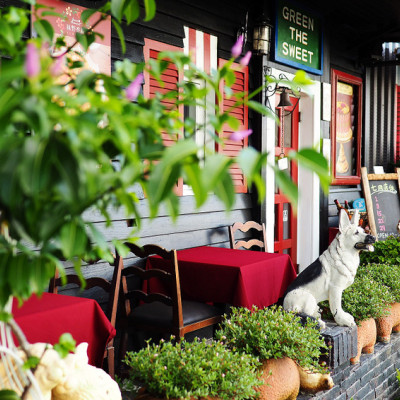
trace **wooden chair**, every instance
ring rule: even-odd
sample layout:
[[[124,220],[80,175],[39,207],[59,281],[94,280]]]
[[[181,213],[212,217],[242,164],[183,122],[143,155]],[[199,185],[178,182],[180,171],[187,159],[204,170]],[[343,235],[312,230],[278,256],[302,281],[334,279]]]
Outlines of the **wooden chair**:
[[[244,223],[238,222],[234,223],[233,225],[229,227],[230,247],[233,249],[237,249],[242,248],[249,249],[254,246],[259,247],[261,251],[268,252],[266,240],[265,223],[260,224],[254,221],[248,221]],[[241,238],[235,241],[235,233],[238,231],[245,233],[251,229],[256,230],[259,238],[254,238],[254,236],[250,238]]]
[[[108,303],[106,311],[106,314],[110,321],[111,324],[115,329],[116,325],[116,319],[119,299],[121,276],[121,264],[114,262],[114,270],[113,277],[111,281],[101,277],[93,277],[85,279],[86,284],[83,290],[86,291],[95,288],[100,288],[108,294]],[[115,357],[114,338],[107,345],[104,354],[103,361],[107,359],[108,374],[114,379],[115,377]],[[58,287],[64,286],[62,280],[57,271],[56,272],[54,278],[51,279],[49,286],[49,292],[58,294]],[[66,281],[65,285],[72,284],[82,288],[82,282],[78,276],[74,274],[68,274],[66,277]]]
[[[125,313],[120,319],[121,338],[119,356],[119,360],[123,359],[127,349],[128,331],[131,327],[137,331],[155,331],[162,334],[175,335],[175,337],[183,337],[188,333],[221,322],[223,312],[216,307],[201,302],[184,300],[181,297],[180,282],[176,250],[167,250],[159,246],[150,244],[140,247],[131,243],[125,243],[131,252],[140,258],[145,259],[149,256],[154,255],[160,256],[170,264],[167,271],[159,269],[146,269],[136,266],[123,267],[121,273],[121,295],[125,308]],[[140,279],[140,287],[128,288],[128,279]],[[160,293],[160,289],[152,289],[155,283],[164,285],[166,293]],[[122,258],[117,254],[117,262],[121,262]]]

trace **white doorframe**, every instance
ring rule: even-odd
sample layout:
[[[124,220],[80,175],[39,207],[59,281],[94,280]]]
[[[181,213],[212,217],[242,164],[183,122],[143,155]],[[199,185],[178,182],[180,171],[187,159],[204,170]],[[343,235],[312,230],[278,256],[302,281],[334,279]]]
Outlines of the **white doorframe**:
[[[299,166],[298,175],[299,189],[297,247],[297,260],[300,272],[319,256],[320,200],[320,185],[316,174]],[[299,148],[319,146],[321,135],[320,123],[321,97],[321,84],[316,81],[310,90],[310,95],[303,94],[299,103],[301,118],[299,125]],[[266,187],[266,198],[262,208],[263,218],[266,224],[267,242],[269,251],[273,253],[274,245],[274,235],[275,213],[274,209],[275,179],[273,170],[267,166],[264,172]],[[263,117],[262,128],[262,150],[269,152],[268,160],[270,164],[274,164],[275,136],[275,121],[270,118]],[[269,100],[273,109],[275,108],[275,96],[271,96]],[[281,71],[273,68],[272,74],[277,77]],[[294,75],[284,72],[288,79],[293,79]]]

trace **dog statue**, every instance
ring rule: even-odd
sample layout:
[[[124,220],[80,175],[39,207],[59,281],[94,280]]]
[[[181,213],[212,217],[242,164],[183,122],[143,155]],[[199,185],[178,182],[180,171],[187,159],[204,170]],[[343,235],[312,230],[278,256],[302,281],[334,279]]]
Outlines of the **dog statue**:
[[[317,319],[321,329],[325,329],[325,324],[322,320],[318,303],[325,300],[329,300],[330,309],[335,321],[338,325],[351,327],[356,325],[353,316],[343,310],[341,304],[342,292],[353,283],[360,262],[359,251],[374,251],[373,243],[377,240],[374,236],[365,233],[359,225],[359,213],[356,209],[351,221],[345,211],[341,209],[339,219],[339,232],[328,248],[323,253],[320,257],[299,274],[295,280],[290,284],[284,296],[283,306],[286,311],[293,311],[301,314],[305,314]]]

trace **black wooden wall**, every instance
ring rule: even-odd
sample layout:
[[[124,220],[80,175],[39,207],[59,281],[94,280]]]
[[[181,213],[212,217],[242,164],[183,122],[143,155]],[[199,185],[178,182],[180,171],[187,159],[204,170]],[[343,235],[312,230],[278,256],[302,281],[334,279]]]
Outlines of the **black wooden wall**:
[[[201,2],[186,0],[157,0],[157,15],[152,21],[145,23],[141,20],[129,26],[123,25],[126,42],[126,53],[122,54],[121,48],[116,31],[112,29],[112,62],[126,58],[134,62],[143,62],[143,46],[145,37],[183,48],[184,25],[218,36],[218,57],[229,59],[231,48],[236,40],[237,31],[244,22],[248,4],[236,0],[230,1],[217,1],[205,0]],[[143,218],[140,230],[135,234],[140,244],[153,243],[169,248],[180,249],[206,245],[229,247],[228,226],[234,222],[260,218],[260,208],[252,194],[237,194],[235,205],[231,212],[226,212],[223,205],[215,196],[211,195],[207,203],[200,210],[196,210],[193,196],[181,196],[181,216],[174,222],[163,207],[156,219],[150,221],[146,199],[142,196],[138,207]],[[106,227],[105,219],[97,212],[88,210],[85,215],[88,221],[94,222],[105,234],[110,243],[112,239],[124,239],[131,235],[131,229],[127,226],[133,222],[120,210],[110,210],[113,222],[111,227]],[[112,268],[104,263],[83,267],[84,276],[104,276],[111,279]],[[250,69],[249,85],[254,88],[260,84],[262,74]],[[81,6],[95,8],[102,2],[84,0],[71,2]],[[250,113],[250,127],[257,130],[260,124],[258,118]],[[0,6],[18,3],[0,0]],[[258,147],[260,140],[256,138],[251,145]],[[67,273],[73,272],[70,265],[66,264]],[[260,66],[260,61],[255,61],[254,66]],[[255,1],[255,11],[258,5]]]

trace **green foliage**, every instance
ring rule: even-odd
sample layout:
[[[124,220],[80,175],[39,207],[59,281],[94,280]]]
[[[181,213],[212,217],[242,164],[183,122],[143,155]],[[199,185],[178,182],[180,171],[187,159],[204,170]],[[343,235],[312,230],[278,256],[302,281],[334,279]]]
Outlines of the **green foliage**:
[[[20,396],[15,392],[13,390],[3,389],[4,390],[0,390],[0,400],[20,400]]]
[[[375,319],[388,314],[387,309],[388,305],[394,301],[394,297],[390,292],[388,287],[372,279],[372,277],[365,273],[356,276],[353,284],[342,293],[342,306],[343,310],[351,314],[354,318],[357,324],[360,325],[362,321],[371,318]],[[326,301],[321,303],[324,313],[328,318],[333,319],[332,315],[329,310],[329,303]]]
[[[76,349],[76,341],[75,341],[70,333],[65,333],[61,335],[58,343],[54,344],[53,348],[57,351],[61,358],[65,358],[70,352],[74,352]]]
[[[249,310],[245,308],[233,308],[232,313],[223,323],[221,329],[216,332],[216,338],[223,341],[233,350],[256,356],[262,360],[288,357],[294,360],[301,366],[305,368],[313,368],[319,371],[325,371],[324,367],[319,364],[318,360],[327,347],[319,332],[318,323],[309,319],[303,327],[300,322],[300,318],[293,313],[287,312],[281,307],[273,306],[269,308]]]
[[[400,265],[400,237],[390,236],[384,240],[381,240],[374,243],[374,252],[360,252],[360,264],[370,264],[374,263],[379,264]]]
[[[229,114],[230,110],[243,104],[264,115],[270,115],[269,109],[252,99],[255,94],[233,93],[232,86],[235,82],[235,74],[232,70],[233,58],[209,75],[198,69],[187,55],[162,51],[156,60],[135,64],[126,59],[116,63],[112,76],[80,70],[82,63],[73,59],[76,54],[69,46],[65,60],[68,71],[68,83],[62,82],[54,71],[58,60],[51,55],[48,44],[53,39],[54,31],[48,22],[39,17],[55,13],[37,4],[35,9],[37,37],[27,40],[22,36],[29,24],[30,10],[6,6],[0,10],[0,124],[1,128],[0,139],[0,309],[11,295],[23,299],[44,290],[56,267],[62,271],[62,260],[72,260],[79,274],[80,261],[101,258],[112,261],[108,242],[96,224],[86,220],[85,211],[96,212],[109,225],[111,221],[110,212],[116,207],[135,219],[139,231],[141,218],[135,187],[146,194],[151,217],[156,217],[160,206],[164,205],[174,219],[179,215],[179,199],[175,193],[175,183],[180,177],[191,187],[198,207],[205,203],[210,192],[214,193],[229,210],[233,206],[235,195],[229,168],[235,161],[241,165],[249,183],[255,185],[261,200],[266,192],[260,169],[267,163],[267,155],[253,149],[246,149],[234,159],[210,152],[201,157],[195,138],[195,129],[205,129],[216,141],[224,142],[217,136],[225,123],[236,129],[239,122]],[[154,0],[111,0],[96,10],[101,12],[99,19],[91,23],[92,28],[76,35],[76,42],[87,48],[97,35],[94,28],[110,13],[124,49],[122,21],[131,22],[139,17],[139,9],[144,6],[145,20],[151,19],[156,11]],[[129,98],[126,89],[146,70],[158,80],[172,61],[184,78],[175,90],[147,99],[139,94],[137,98]],[[209,124],[199,128],[189,117],[184,122],[178,108],[187,104],[205,108],[204,99],[211,90],[221,100],[220,80],[224,80],[224,92],[233,100],[231,109],[221,111],[217,104],[208,119]],[[303,150],[290,156],[304,162],[321,176],[328,176],[328,168],[317,151],[311,149],[307,153]],[[163,135],[175,136],[184,129],[186,135],[170,147],[163,146]],[[284,183],[288,197],[295,201],[298,193],[287,180],[276,180]],[[299,74],[299,84],[308,84],[305,75]],[[54,46],[58,49],[65,44],[59,37]],[[82,15],[86,20],[94,11],[88,10]],[[204,89],[195,83],[204,80]],[[132,238],[139,234],[133,230]]]
[[[357,275],[361,276],[365,274],[369,276],[375,281],[380,283],[386,286],[394,297],[394,302],[400,302],[400,265],[378,264],[365,264],[358,267]]]
[[[260,364],[256,357],[231,351],[219,342],[208,342],[204,339],[200,341],[187,342],[183,340],[176,343],[162,341],[158,344],[148,344],[147,347],[137,352],[128,352],[124,361],[130,368],[130,381],[139,381],[146,389],[148,393],[161,398],[188,399],[198,399],[210,396],[218,397],[223,400],[237,400],[254,398],[256,394],[255,387],[261,385],[258,368]]]

